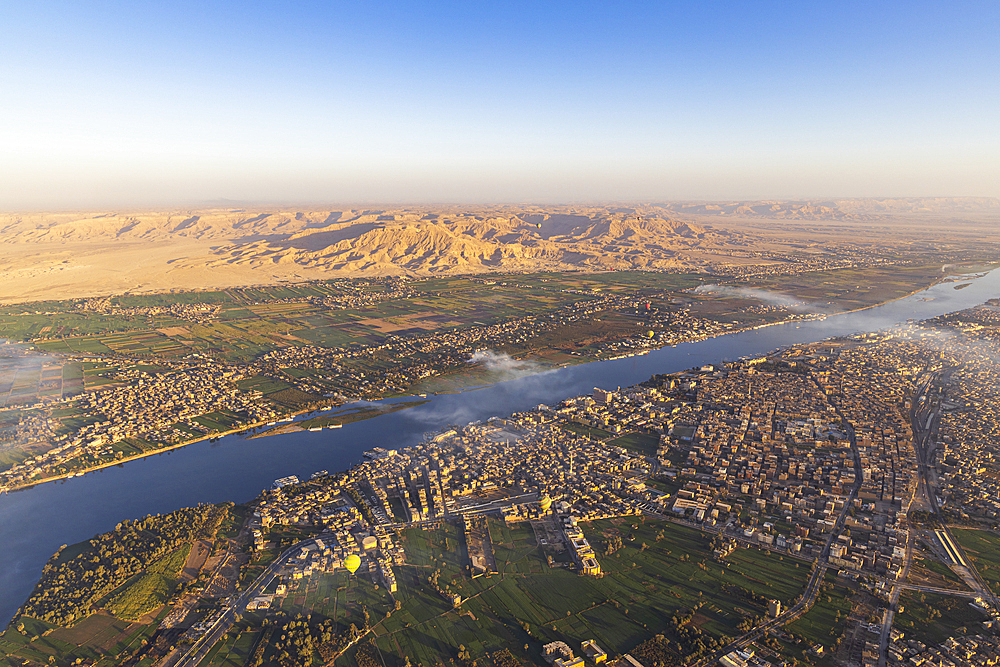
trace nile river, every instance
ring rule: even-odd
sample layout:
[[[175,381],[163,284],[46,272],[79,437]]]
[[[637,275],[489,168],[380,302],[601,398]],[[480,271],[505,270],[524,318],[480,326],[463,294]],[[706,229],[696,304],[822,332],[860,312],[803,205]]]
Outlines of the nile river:
[[[431,396],[424,404],[337,429],[252,439],[233,434],[216,442],[204,442],[74,478],[0,496],[0,624],[6,624],[30,593],[46,561],[63,544],[72,544],[110,529],[123,520],[199,504],[252,499],[275,479],[288,475],[307,476],[317,470],[341,471],[361,461],[364,451],[376,446],[399,448],[419,443],[425,432],[522,410],[592,391],[593,387],[611,388],[636,384],[652,375],[767,353],[779,347],[822,340],[829,337],[878,330],[913,319],[922,319],[970,307],[1000,295],[1000,268],[982,277],[940,284],[906,298],[863,311],[827,317],[823,320],[777,325],[657,350],[645,355],[583,364],[516,378],[456,394]]]

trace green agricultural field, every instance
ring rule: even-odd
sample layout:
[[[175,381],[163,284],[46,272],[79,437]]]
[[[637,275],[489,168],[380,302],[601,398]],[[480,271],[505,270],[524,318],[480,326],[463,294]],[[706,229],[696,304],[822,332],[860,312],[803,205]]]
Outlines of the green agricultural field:
[[[666,522],[633,518],[582,523],[585,534],[595,547],[606,574],[601,578],[586,577],[561,567],[550,567],[528,524],[509,526],[491,518],[488,522],[500,574],[472,579],[468,575],[464,537],[459,524],[443,523],[438,527],[404,530],[401,541],[407,555],[407,565],[394,568],[399,590],[391,596],[363,573],[351,578],[345,571],[299,580],[281,604],[287,613],[317,613],[334,618],[342,629],[353,623],[361,627],[365,608],[372,619],[374,642],[386,665],[402,665],[407,656],[413,664],[437,665],[442,658],[455,657],[461,644],[476,658],[507,648],[523,663],[541,665],[540,644],[557,639],[577,646],[581,640],[593,638],[612,653],[624,652],[659,633],[676,638],[670,620],[685,609],[699,608],[688,623],[710,641],[740,634],[736,627],[745,616],[760,616],[766,611],[754,596],[776,597],[787,603],[799,594],[810,570],[805,565],[757,551],[736,551],[725,565],[710,560],[709,538],[697,531]],[[459,609],[453,609],[437,589],[458,593],[465,600]],[[623,546],[609,556],[602,552],[614,537],[621,538]],[[748,591],[743,597],[726,592],[734,586]],[[401,604],[398,612],[391,607],[397,600]]]
[[[133,621],[167,602],[171,596],[177,584],[176,578],[187,558],[191,545],[187,544],[156,561],[144,572],[135,577],[112,594],[106,605],[107,610],[116,617]]]
[[[131,295],[114,297],[112,301],[115,305],[125,308],[138,307],[136,308],[167,307],[176,304],[201,304],[220,305],[230,303],[231,299],[225,291],[192,291],[190,292],[177,292],[143,295]]]
[[[756,282],[751,286],[780,292],[823,307],[835,307],[842,310],[850,310],[867,307],[906,296],[915,291],[929,286],[942,278],[941,268],[939,264],[925,266],[907,267],[896,266],[886,267],[872,267],[816,272],[795,276],[775,276]]]
[[[992,531],[971,529],[953,529],[952,533],[959,544],[971,561],[973,565],[994,592],[1000,591],[1000,533]]]
[[[75,311],[72,306],[73,302],[53,302],[52,309],[45,314],[38,312],[24,312],[12,307],[0,308],[0,337],[23,341],[56,338],[137,330],[144,328],[145,323],[100,314]]]
[[[77,363],[70,363],[63,366],[63,371],[62,375],[63,379],[68,380],[80,379],[84,378],[81,364]]]
[[[115,453],[121,452],[123,458],[124,458],[140,454],[144,451],[139,447],[124,441],[119,441],[110,445]]]
[[[622,447],[629,450],[634,451],[646,456],[655,456],[659,445],[659,436],[642,433],[632,433],[606,442],[610,446]]]
[[[559,424],[560,427],[569,431],[598,440],[604,440],[614,435],[608,431],[587,426],[586,425],[573,422],[564,422]]]
[[[0,471],[6,470],[32,456],[43,453],[49,449],[45,444],[34,444],[29,446],[7,447],[0,447]]]
[[[99,658],[107,648],[116,644],[123,638],[128,637],[131,633],[129,629],[133,624],[103,613],[98,613],[88,616],[69,628],[56,628],[50,634],[53,638],[78,646],[77,655],[85,658],[90,657],[86,652],[93,652],[93,657]]]
[[[835,581],[835,576],[828,572],[816,601],[812,608],[802,616],[786,626],[788,630],[804,638],[809,642],[808,646],[819,644],[825,647],[830,647],[842,633],[848,616],[852,611],[851,591],[844,585]]]
[[[248,630],[241,623],[233,626],[230,630],[216,645],[208,654],[201,664],[213,667],[244,667],[257,639],[262,632],[258,630]]]
[[[237,382],[236,385],[241,391],[258,391],[265,395],[271,394],[291,388],[291,385],[283,381],[268,377],[251,377]]]
[[[581,276],[581,280],[586,280],[599,289],[603,288],[613,290],[635,289],[644,290],[681,290],[696,286],[704,282],[707,278],[699,274],[668,274],[637,271],[638,272],[620,272],[596,274],[589,276]]]
[[[679,481],[667,478],[665,479],[649,479],[645,480],[646,486],[668,494],[674,494],[683,487],[683,483]]]
[[[216,432],[223,432],[231,430],[244,421],[246,418],[231,412],[224,411],[209,413],[196,417],[192,420]]]
[[[164,608],[150,623],[134,623],[121,620],[103,613],[92,614],[68,628],[55,627],[32,618],[19,618],[25,627],[25,632],[20,634],[14,625],[9,627],[0,636],[0,667],[12,667],[25,664],[32,665],[53,664],[62,665],[77,664],[76,659],[101,667],[116,667],[126,662],[132,653],[141,647],[153,633],[169,609]]]
[[[289,388],[283,390],[267,394],[267,398],[278,406],[291,411],[296,411],[303,410],[310,406],[315,407],[316,403],[322,400],[322,396],[316,394],[306,393],[294,388]]]
[[[906,635],[924,642],[936,644],[945,641],[948,637],[966,633],[973,634],[981,631],[980,623],[988,618],[970,607],[968,598],[939,595],[914,591],[905,591],[900,598],[899,602],[904,612],[896,614],[895,623]]]
[[[59,420],[62,426],[59,432],[74,432],[83,427],[94,423],[100,421],[97,417],[84,413],[74,402],[61,408],[52,411],[52,417]]]

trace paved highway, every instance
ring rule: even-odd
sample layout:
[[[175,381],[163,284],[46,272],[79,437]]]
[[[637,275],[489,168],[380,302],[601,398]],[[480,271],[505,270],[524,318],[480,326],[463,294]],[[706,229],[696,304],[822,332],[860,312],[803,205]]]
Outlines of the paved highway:
[[[279,570],[303,547],[317,539],[323,539],[329,535],[321,534],[293,545],[272,562],[262,574],[243,592],[238,595],[217,618],[211,627],[197,640],[183,657],[176,663],[175,667],[196,667],[212,648],[229,630],[236,621],[238,616],[245,612],[247,604],[260,594],[278,575]]]
[[[918,383],[912,397],[909,415],[913,435],[912,441],[918,465],[916,485],[912,488],[906,508],[907,516],[913,508],[936,512],[937,508],[934,490],[929,486],[926,463],[928,444],[930,438],[932,423],[939,410],[939,396],[931,396],[929,392],[932,383],[938,376],[934,373],[930,373]],[[913,537],[914,532],[907,520],[907,533],[904,566],[899,577],[895,581],[889,597],[889,603],[883,614],[879,648],[879,667],[886,667],[888,643],[897,603],[902,590],[910,587],[905,584],[912,563]]]
[[[775,618],[769,620],[743,635],[725,647],[716,651],[695,663],[694,667],[707,667],[732,651],[741,650],[761,637],[771,629],[783,626],[799,617],[811,608],[817,597],[825,576],[831,546],[842,531],[846,517],[863,482],[863,472],[855,435],[852,428],[849,432],[855,470],[855,483],[827,541],[815,564],[809,580],[803,593],[797,602]]]
[[[943,392],[935,386],[942,376],[947,379],[948,371],[936,371],[929,374],[919,382],[914,393],[909,416],[913,433],[913,443],[918,464],[917,483],[906,510],[919,508],[939,516],[937,493],[929,473],[933,464],[933,456],[936,445],[934,438],[939,426]],[[913,530],[908,527],[904,570],[891,592],[890,603],[883,616],[879,658],[879,667],[885,667],[889,635],[894,618],[894,610],[902,590],[906,589],[969,597],[981,597],[996,607],[998,600],[962,551],[946,523],[942,522],[941,530],[949,537],[965,562],[976,589],[973,593],[905,584],[912,559]]]
[[[936,491],[928,474],[933,462],[933,452],[936,445],[933,436],[938,432],[942,395],[940,391],[931,398],[929,390],[924,407],[914,410],[915,440],[918,445],[917,449],[920,472],[928,502],[933,513],[940,515]],[[973,578],[978,592],[983,599],[995,607],[1000,606],[1000,602],[975,568],[954,536],[948,524],[942,520],[940,529],[947,535]],[[921,437],[917,438],[917,430],[920,426],[922,418],[927,418],[923,428],[919,432]]]

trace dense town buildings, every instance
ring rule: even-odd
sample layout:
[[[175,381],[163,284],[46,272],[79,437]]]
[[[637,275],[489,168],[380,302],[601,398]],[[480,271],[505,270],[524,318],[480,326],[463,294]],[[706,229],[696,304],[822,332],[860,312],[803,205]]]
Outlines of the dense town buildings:
[[[92,353],[75,359],[77,363],[108,366],[102,385],[71,399],[45,398],[0,434],[15,442],[34,442],[40,452],[0,472],[0,488],[10,488],[113,463],[150,451],[232,431],[274,422],[282,416],[357,399],[370,399],[404,391],[423,379],[466,366],[478,350],[524,345],[535,337],[579,324],[600,313],[630,313],[643,325],[635,330],[604,336],[592,352],[601,357],[616,357],[740,330],[740,322],[695,316],[689,307],[679,303],[665,310],[649,307],[649,295],[621,294],[597,295],[587,291],[584,299],[573,301],[546,315],[523,314],[496,322],[423,333],[390,334],[378,343],[337,347],[301,344],[282,346],[264,353],[248,363],[233,363],[196,353],[182,359],[130,359],[126,348],[111,358]],[[125,308],[105,298],[78,302],[77,309],[125,318],[146,317],[164,313],[195,323],[214,317],[219,309],[209,304],[181,304]],[[373,284],[338,283],[339,295],[323,300],[326,308],[353,308],[414,294],[406,280],[389,279]],[[292,393],[277,400],[261,393],[257,387],[270,381],[289,387]],[[59,414],[72,410],[81,417],[71,422],[61,420]],[[513,277],[502,287],[528,288]],[[268,299],[266,305],[284,304],[288,299]],[[474,279],[488,286],[496,280]],[[792,320],[803,316],[784,312]],[[659,295],[670,301],[670,292]]]
[[[934,454],[940,473],[940,493],[946,509],[953,518],[962,521],[985,521],[994,525],[1000,517],[1000,402],[1000,356],[996,344],[1000,337],[1000,300],[995,299],[982,306],[932,320],[912,336],[940,351],[944,373],[927,393],[940,395],[941,422]]]
[[[470,517],[495,512],[511,523],[528,522],[554,551],[560,540],[573,568],[583,575],[600,576],[600,558],[585,537],[588,520],[636,514],[659,515],[719,535],[716,557],[724,560],[734,547],[750,545],[808,561],[818,561],[885,598],[903,579],[910,562],[909,544],[924,533],[908,519],[920,487],[913,417],[925,386],[967,353],[952,341],[948,349],[927,345],[926,332],[909,329],[891,334],[863,335],[790,348],[766,357],[653,378],[632,388],[604,389],[505,418],[445,430],[418,447],[372,450],[370,460],[339,476],[318,479],[323,489],[291,498],[270,495],[262,505],[262,522],[326,526],[347,544],[358,543],[358,534],[463,517],[470,540]],[[957,402],[948,402],[941,429],[942,495],[955,497],[956,475],[974,472],[958,466],[946,472],[948,458],[973,431],[958,431]],[[994,479],[987,476],[976,484],[964,485],[963,508],[993,511]],[[964,388],[964,400],[985,397],[970,385],[987,377],[976,363],[950,375],[950,387]],[[921,655],[926,649],[893,630],[888,652],[890,664]],[[934,655],[975,650],[975,637],[952,641]],[[628,435],[642,435],[654,443],[649,452],[621,446]],[[405,549],[372,557],[372,567],[406,560]],[[864,664],[875,664],[880,656],[876,640],[860,648]],[[770,615],[789,614],[772,599]],[[985,619],[996,612],[980,597]],[[972,460],[979,472],[993,457]],[[758,655],[746,664],[770,664]],[[470,573],[483,561],[469,562]]]
[[[814,577],[795,601],[762,598],[766,616],[780,626],[806,613],[826,572],[866,594],[873,613],[850,621],[858,632],[841,636],[859,665],[990,664],[997,654],[992,629],[998,620],[993,593],[948,534],[948,522],[996,527],[1000,451],[996,421],[1000,304],[992,304],[895,330],[793,346],[766,356],[653,377],[634,387],[608,387],[501,418],[447,428],[414,447],[370,449],[366,461],[340,474],[317,473],[310,479],[282,478],[252,504],[247,528],[253,551],[280,554],[276,535],[296,529],[311,535],[272,561],[277,587],[253,592],[244,609],[266,614],[283,600],[298,580],[354,568],[390,593],[396,592],[398,569],[409,562],[401,531],[460,524],[468,577],[497,574],[491,532],[483,517],[511,526],[530,527],[550,566],[600,578],[616,546],[613,540],[593,541],[592,521],[646,516],[691,527],[711,537],[715,560],[724,564],[738,548],[750,546],[812,567]],[[35,467],[57,465],[63,453],[106,453],[117,438],[139,437],[171,443],[180,422],[196,430],[195,417],[213,412],[243,415],[245,422],[277,419],[256,394],[235,389],[245,376],[226,366],[201,366],[154,373],[129,370],[128,383],[86,396],[87,408],[107,418],[81,428],[76,439],[29,462]],[[940,554],[939,575],[952,580],[918,588],[970,600],[982,623],[934,648],[892,626],[901,589],[912,588],[913,551]],[[253,372],[295,363],[313,363],[336,373],[345,359],[318,348],[299,347],[262,356]],[[739,647],[718,653],[724,664],[769,666],[778,662],[771,653]],[[553,664],[579,664],[566,642],[549,642],[544,649]],[[431,574],[426,581],[451,607],[460,608],[463,598]],[[592,663],[609,656],[591,640],[581,648]],[[193,628],[193,639],[210,634],[214,621]],[[514,325],[490,330],[491,335],[519,334]],[[818,643],[807,650],[818,658],[829,648]],[[141,400],[140,389],[154,398],[148,405]],[[28,465],[12,469],[24,480]],[[618,664],[637,662],[625,654]]]

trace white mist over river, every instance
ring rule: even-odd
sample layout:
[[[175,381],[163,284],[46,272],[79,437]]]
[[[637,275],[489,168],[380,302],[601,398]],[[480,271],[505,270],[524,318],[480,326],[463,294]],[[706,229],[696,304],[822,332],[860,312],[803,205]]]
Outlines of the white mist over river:
[[[884,329],[912,319],[924,319],[974,306],[1000,294],[1000,269],[966,281],[942,283],[903,299],[866,310],[829,316],[825,319],[772,326],[657,350],[646,355],[591,363],[540,372],[529,363],[485,351],[477,361],[511,373],[514,379],[454,394],[434,396],[412,408],[345,425],[342,429],[250,439],[235,434],[213,442],[207,441],[74,478],[0,496],[0,623],[7,623],[32,590],[46,561],[63,544],[72,544],[111,529],[120,521],[203,503],[250,500],[277,478],[292,474],[306,476],[317,470],[341,471],[361,461],[364,451],[376,446],[399,448],[419,443],[427,431],[508,414],[592,391],[593,387],[611,388],[636,384],[655,374],[764,354],[780,347],[822,340],[829,337]],[[391,399],[382,403],[408,402],[417,399]]]

